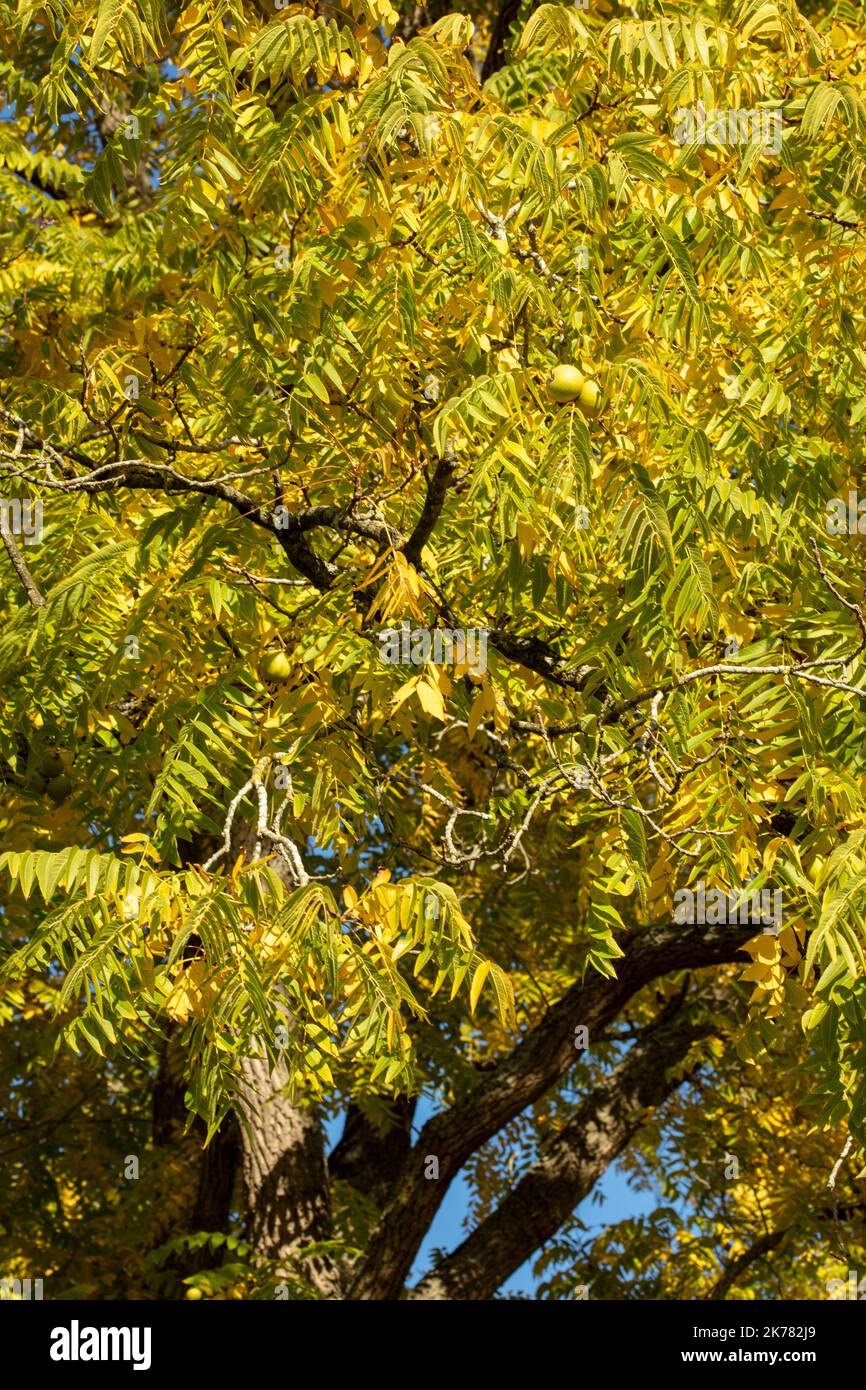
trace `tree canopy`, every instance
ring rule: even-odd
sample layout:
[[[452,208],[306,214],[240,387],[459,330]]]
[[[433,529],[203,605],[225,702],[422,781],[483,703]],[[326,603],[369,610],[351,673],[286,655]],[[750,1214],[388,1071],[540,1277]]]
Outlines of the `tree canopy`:
[[[1,1153],[13,1179],[0,1201],[1,1273],[44,1276],[53,1297],[491,1298],[528,1259],[539,1298],[817,1298],[865,1258],[866,676],[861,499],[866,368],[866,35],[860,6],[771,0],[445,6],[233,0],[3,0],[0,46],[0,604]],[[658,1200],[652,1213],[592,1227],[574,1211],[615,1161]],[[472,1192],[465,1239],[413,1280],[415,1257],[456,1174]]]

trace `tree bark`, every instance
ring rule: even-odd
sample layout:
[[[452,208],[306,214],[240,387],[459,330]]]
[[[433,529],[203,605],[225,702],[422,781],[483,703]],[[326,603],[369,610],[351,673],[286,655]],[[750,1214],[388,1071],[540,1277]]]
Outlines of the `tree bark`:
[[[666,973],[733,961],[745,941],[755,934],[754,925],[720,926],[668,923],[643,930],[635,938],[616,980],[599,979],[570,989],[533,1032],[460,1101],[425,1124],[396,1181],[392,1199],[382,1215],[349,1295],[353,1299],[399,1299],[413,1261],[450,1183],[465,1161],[499,1130],[557,1083],[575,1060],[574,1031],[579,1024],[588,1027],[590,1042],[608,1025],[643,986]],[[437,1157],[439,1180],[427,1179],[427,1157]]]
[[[223,1232],[227,1229],[240,1165],[240,1132],[235,1116],[230,1113],[201,1155],[195,1204],[190,1224],[194,1231]],[[199,1250],[190,1252],[185,1267],[188,1273],[219,1266],[224,1260],[224,1250],[203,1247]]]
[[[677,1007],[672,1016],[644,1029],[623,1060],[585,1100],[539,1161],[535,1163],[503,1201],[456,1250],[437,1265],[417,1286],[414,1296],[421,1299],[486,1299],[555,1232],[636,1134],[652,1108],[657,1107],[679,1085],[682,1078],[670,1073],[682,1062],[693,1042],[716,1031],[714,1025],[701,1017],[699,1006],[689,1008]]]
[[[152,1235],[152,1245],[156,1247],[171,1238],[198,1232],[226,1233],[238,1174],[240,1152],[238,1127],[234,1115],[228,1115],[205,1149],[206,1126],[196,1117],[189,1131],[185,1130],[188,1114],[184,1099],[186,1087],[177,1025],[170,1025],[152,1092],[152,1136],[156,1147],[174,1150],[176,1158],[189,1177],[189,1182],[178,1185],[176,1169],[168,1168],[172,1175],[171,1188],[160,1203],[160,1214]],[[221,1265],[225,1257],[225,1249],[205,1246],[175,1254],[164,1268],[178,1283],[188,1275]]]
[[[289,1098],[289,1071],[282,1061],[272,1070],[262,1047],[257,1055],[241,1059],[242,1078],[234,1106],[241,1128],[241,1161],[246,1207],[246,1228],[249,1241],[259,1254],[276,1262],[280,1273],[305,1279],[320,1296],[335,1296],[338,1290],[337,1273],[329,1261],[318,1257],[298,1260],[298,1252],[306,1245],[328,1239],[332,1231],[329,1180],[324,1133],[318,1109],[297,1107]],[[253,857],[256,832],[248,827],[237,834],[233,853],[243,850],[249,862]],[[276,859],[271,868],[289,887],[293,886],[283,861]],[[281,1000],[277,1006],[288,1024],[292,1019]]]
[[[272,1073],[265,1058],[244,1058],[242,1063],[243,1079],[238,1098],[241,1123],[242,1164],[249,1240],[259,1253],[277,1262],[282,1273],[302,1273],[319,1293],[331,1297],[336,1291],[336,1275],[327,1261],[316,1257],[297,1265],[299,1248],[328,1238],[331,1233],[331,1215],[324,1136],[317,1114],[299,1109],[285,1097],[288,1073],[282,1062]]]
[[[384,1206],[411,1146],[411,1125],[417,1101],[401,1095],[396,1099],[394,1124],[384,1129],[376,1126],[357,1105],[348,1107],[342,1136],[331,1155],[329,1163],[330,1177],[348,1182],[380,1207]]]

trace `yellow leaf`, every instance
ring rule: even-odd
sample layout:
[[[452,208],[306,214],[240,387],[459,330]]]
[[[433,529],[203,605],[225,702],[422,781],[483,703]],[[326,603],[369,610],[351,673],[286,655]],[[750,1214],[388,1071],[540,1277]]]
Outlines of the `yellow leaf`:
[[[532,524],[521,519],[517,524],[517,537],[519,549],[523,559],[527,561],[531,559],[538,540],[538,532]]]
[[[417,688],[418,697],[424,711],[433,717],[444,721],[446,717],[444,704],[441,693],[438,687],[425,680],[421,680]]]
[[[760,961],[768,965],[774,964],[779,958],[781,953],[778,938],[768,933],[763,933],[748,941],[744,948],[753,958],[756,962]]]
[[[485,681],[482,687],[477,693],[473,702],[468,721],[468,736],[470,740],[474,739],[476,733],[485,716],[495,713],[495,698],[493,690],[489,683]]]
[[[128,854],[144,853],[159,862],[160,855],[155,849],[147,835],[138,832],[121,837],[121,853]]]
[[[787,188],[777,195],[775,199],[771,202],[767,211],[771,211],[803,203],[802,194],[797,189]]]
[[[563,551],[558,557],[557,562],[559,570],[573,587],[579,588],[580,578],[568,554]]]
[[[395,710],[401,706],[414,692],[421,681],[421,677],[415,675],[399,689],[391,701],[392,709]]]
[[[470,990],[470,1008],[473,1014],[484,983],[491,969],[491,961],[483,961],[478,967],[473,978]]]

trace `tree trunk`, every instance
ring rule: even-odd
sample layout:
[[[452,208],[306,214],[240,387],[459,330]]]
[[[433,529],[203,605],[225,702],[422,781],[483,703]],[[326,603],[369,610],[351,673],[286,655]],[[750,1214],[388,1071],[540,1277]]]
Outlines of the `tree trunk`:
[[[281,1060],[273,1071],[261,1045],[255,1055],[241,1059],[242,1079],[234,1106],[241,1128],[241,1157],[248,1241],[260,1255],[276,1262],[279,1273],[285,1275],[291,1296],[304,1296],[304,1283],[327,1298],[339,1294],[336,1268],[325,1258],[298,1259],[300,1248],[328,1239],[331,1234],[331,1207],[325,1139],[318,1110],[298,1107],[288,1098],[289,1072]],[[247,825],[235,835],[233,853],[243,852],[248,862],[253,860],[256,832]],[[284,863],[277,858],[270,867],[290,889],[294,885]],[[293,1021],[282,998],[276,1007],[290,1027]]]
[[[506,55],[506,47],[512,27],[517,21],[521,7],[520,0],[502,0],[493,28],[490,41],[482,70],[481,79],[482,84],[491,76],[504,66]]]
[[[324,1136],[318,1115],[295,1107],[284,1094],[289,1075],[282,1062],[272,1073],[266,1058],[245,1058],[242,1063],[244,1080],[237,1100],[241,1122],[242,1168],[246,1200],[248,1240],[260,1254],[277,1262],[280,1273],[306,1278],[319,1294],[333,1297],[337,1291],[337,1275],[327,1260],[318,1257],[298,1263],[299,1248],[328,1238],[332,1230]]]

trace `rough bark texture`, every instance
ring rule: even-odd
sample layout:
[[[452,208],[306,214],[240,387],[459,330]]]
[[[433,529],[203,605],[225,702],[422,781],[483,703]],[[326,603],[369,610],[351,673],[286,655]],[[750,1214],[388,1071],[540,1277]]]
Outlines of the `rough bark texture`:
[[[317,1110],[299,1108],[288,1098],[288,1070],[282,1062],[272,1071],[264,1054],[241,1059],[242,1080],[235,1105],[240,1123],[247,1238],[259,1254],[277,1261],[282,1271],[302,1274],[325,1297],[337,1293],[336,1273],[327,1261],[317,1258],[298,1264],[295,1256],[300,1247],[329,1238],[331,1231],[331,1206],[324,1131]],[[249,861],[254,855],[255,832],[248,828],[237,837],[234,852],[242,848]],[[282,861],[274,860],[271,867],[289,887],[293,886]],[[281,1003],[277,1006],[289,1025],[292,1019]]]
[[[199,1168],[198,1185],[192,1217],[192,1228],[197,1231],[222,1232],[227,1230],[232,1201],[240,1168],[241,1147],[239,1126],[234,1116],[228,1115],[203,1152]],[[218,1252],[197,1252],[194,1261],[196,1268],[212,1267],[222,1262],[223,1254]]]
[[[425,1124],[394,1185],[394,1195],[382,1215],[349,1296],[358,1299],[393,1299],[401,1296],[414,1258],[451,1181],[466,1159],[520,1112],[546,1093],[566,1072],[575,1058],[574,1031],[579,1024],[588,1027],[590,1043],[621,1011],[638,990],[655,978],[678,970],[703,967],[733,961],[745,941],[755,934],[753,925],[707,926],[670,923],[644,930],[635,939],[616,980],[598,980],[571,989],[521,1045],[503,1059],[466,1097]],[[425,1178],[425,1159],[432,1155],[439,1160],[439,1181]]]
[[[322,1127],[316,1114],[300,1110],[284,1097],[288,1076],[282,1064],[272,1073],[266,1059],[246,1058],[242,1064],[244,1080],[237,1102],[242,1116],[242,1164],[249,1240],[260,1254],[277,1261],[288,1271],[298,1247],[328,1238],[331,1232],[327,1165]],[[335,1291],[334,1275],[323,1260],[312,1260],[306,1263],[304,1273],[321,1293],[330,1294]]]
[[[393,1125],[383,1129],[373,1124],[358,1106],[349,1106],[342,1135],[330,1158],[329,1167],[331,1177],[346,1181],[381,1207],[385,1202],[411,1146],[411,1124],[417,1102],[406,1097],[398,1097],[395,1103],[395,1116]]]
[[[551,1238],[608,1167],[627,1146],[653,1107],[657,1107],[677,1086],[681,1078],[670,1071],[683,1061],[692,1043],[714,1031],[713,1025],[701,1018],[699,1008],[684,1009],[678,1000],[672,1015],[643,1030],[621,1064],[583,1102],[543,1156],[476,1230],[417,1286],[415,1297],[423,1299],[486,1299],[547,1240]]]

